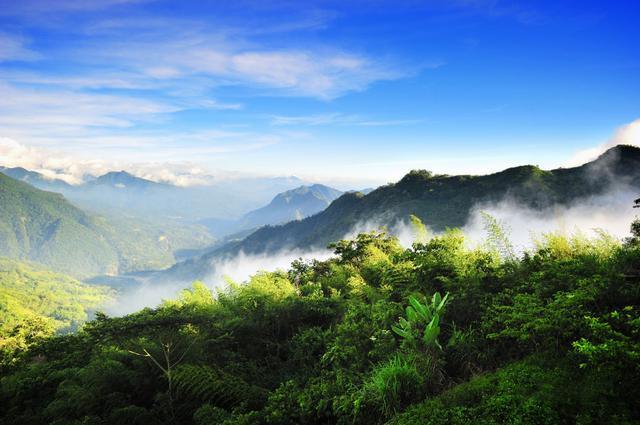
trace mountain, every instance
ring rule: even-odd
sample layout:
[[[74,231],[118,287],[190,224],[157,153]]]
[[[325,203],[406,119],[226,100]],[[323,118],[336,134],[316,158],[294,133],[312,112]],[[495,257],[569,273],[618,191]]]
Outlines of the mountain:
[[[88,182],[87,186],[105,186],[117,189],[134,189],[140,191],[160,190],[172,187],[171,185],[156,182],[135,176],[123,170],[121,171],[117,171],[109,172]]]
[[[266,206],[248,213],[241,218],[241,228],[245,229],[270,224],[282,224],[290,221],[299,220],[317,213],[325,209],[329,204],[342,195],[343,192],[320,184],[315,184],[310,186],[302,186],[282,193],[278,195]]]
[[[115,273],[118,268],[118,254],[100,232],[100,227],[94,218],[72,205],[60,194],[42,191],[22,182],[17,181],[0,173],[0,255],[15,258],[34,261],[48,265],[57,270],[77,270],[79,274],[92,273]]]
[[[286,191],[275,196],[268,205],[249,212],[237,220],[230,220],[210,219],[201,221],[218,237],[222,237],[267,225],[283,224],[291,221],[300,220],[324,210],[329,204],[340,196],[343,192],[321,184],[315,184],[308,186],[302,186]]]
[[[16,179],[24,181],[40,189],[60,193],[73,203],[81,208],[100,214],[108,213],[117,215],[126,214],[138,217],[157,219],[179,219],[193,221],[210,218],[235,220],[245,212],[264,205],[281,192],[300,186],[304,182],[296,177],[257,177],[212,181],[205,185],[183,187],[165,183],[160,183],[135,176],[125,171],[112,171],[78,185],[70,185],[61,180],[52,180],[39,173],[21,168],[8,168],[0,167],[0,172]]]
[[[0,173],[0,255],[16,259],[33,261],[46,265],[52,269],[70,274],[76,277],[85,277],[103,274],[112,274],[154,268],[168,267],[176,261],[173,252],[180,249],[205,247],[213,242],[204,229],[197,226],[171,224],[166,221],[159,225],[151,221],[127,217],[90,214],[71,204],[61,194],[43,191]]]
[[[353,230],[356,225],[364,223],[373,223],[390,226],[414,214],[435,231],[443,230],[447,227],[461,227],[465,225],[474,206],[506,200],[537,210],[556,205],[568,205],[580,200],[608,192],[615,186],[632,188],[640,194],[640,148],[620,145],[609,150],[594,161],[578,167],[546,171],[532,165],[514,167],[494,174],[478,176],[464,175],[455,176],[435,175],[425,170],[413,170],[396,183],[383,186],[366,195],[356,192],[345,193],[322,212],[302,220],[290,222],[283,225],[262,227],[241,241],[230,243],[196,259],[179,263],[158,278],[163,279],[184,279],[203,278],[210,273],[211,265],[216,259],[228,257],[240,252],[247,254],[258,254],[274,252],[290,248],[306,249],[323,247],[342,238]]]
[[[52,179],[46,178],[43,174],[25,169],[21,167],[8,168],[0,166],[0,173],[4,174],[16,180],[23,181],[44,190],[58,192],[71,189],[71,185],[64,181],[59,179]]]

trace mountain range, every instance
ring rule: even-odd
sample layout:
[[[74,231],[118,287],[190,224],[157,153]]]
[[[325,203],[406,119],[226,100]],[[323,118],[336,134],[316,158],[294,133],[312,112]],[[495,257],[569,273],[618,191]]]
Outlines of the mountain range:
[[[221,180],[210,184],[185,187],[153,181],[135,176],[125,171],[113,171],[97,177],[88,179],[81,184],[71,185],[59,179],[50,179],[40,173],[20,168],[10,168],[0,167],[0,172],[17,180],[23,181],[43,190],[60,193],[77,206],[88,211],[100,213],[126,214],[138,217],[158,219],[180,219],[188,221],[195,221],[205,219],[235,219],[250,210],[263,206],[279,193],[299,186],[305,182],[296,177],[246,177],[233,180]]]
[[[640,192],[640,148],[621,145],[609,150],[595,160],[579,167],[544,170],[532,165],[518,166],[490,175],[436,175],[424,170],[411,171],[396,183],[383,186],[368,193],[339,191],[323,185],[299,186],[275,195],[268,204],[234,219],[201,219],[201,223],[166,216],[170,213],[178,215],[193,208],[188,199],[194,197],[213,202],[211,189],[200,188],[188,189],[139,178],[123,171],[108,173],[78,186],[72,186],[60,180],[51,180],[29,170],[14,168],[0,170],[0,255],[22,260],[34,261],[79,278],[169,268],[152,275],[162,281],[203,278],[210,274],[212,265],[218,259],[230,258],[241,252],[248,254],[268,254],[289,249],[306,250],[325,246],[350,234],[357,226],[365,223],[391,227],[414,214],[435,231],[466,225],[474,207],[506,200],[525,207],[539,210],[554,206],[569,205],[623,186]],[[266,193],[299,181],[285,178],[262,181],[255,190],[267,187]],[[36,189],[32,185],[58,190],[66,195]],[[146,209],[151,209],[156,201],[157,212],[144,216]],[[209,231],[222,235],[216,245]],[[193,217],[208,216],[206,208]]]
[[[225,243],[227,239],[241,238],[263,225],[281,224],[317,213],[326,207],[343,192],[321,185],[302,186],[277,194],[267,206],[248,212],[239,218],[203,219],[202,223],[209,224],[209,229],[184,217],[183,211],[192,211],[194,203],[198,203],[202,215],[210,215],[205,207],[206,203],[226,203],[230,198],[222,193],[217,199],[212,187],[182,188],[137,177],[124,171],[110,172],[79,185],[71,185],[61,180],[49,179],[39,173],[22,168],[0,168],[0,186],[4,202],[0,213],[1,239],[0,254],[13,258],[39,262],[53,269],[81,277],[116,274],[169,267],[178,260],[199,255]],[[277,187],[299,181],[295,178],[254,179],[255,186],[270,194]],[[233,196],[242,197],[246,185],[235,182],[240,192]],[[211,235],[210,229],[220,238],[217,246]]]
[[[322,248],[352,232],[358,224],[369,223],[390,226],[407,219],[412,213],[437,232],[449,227],[463,227],[475,206],[507,200],[524,207],[540,210],[554,206],[566,206],[593,196],[601,195],[615,187],[626,187],[640,193],[640,148],[622,145],[610,149],[595,160],[578,167],[557,169],[546,171],[532,165],[514,167],[494,174],[477,176],[465,175],[436,175],[424,170],[411,171],[396,183],[383,186],[365,195],[359,192],[349,192],[342,195],[321,212],[305,219],[275,226],[264,226],[240,241],[229,243],[198,258],[179,263],[157,277],[160,281],[202,279],[211,274],[211,268],[217,259],[229,258],[241,252],[245,254],[259,254],[272,253],[288,249],[301,249]]]
[[[70,203],[62,194],[44,191],[0,173],[0,255],[16,259],[34,261],[45,265],[53,270],[65,272],[76,277],[85,277],[103,274],[115,274],[147,269],[168,267],[174,263],[173,251],[187,247],[202,247],[214,242],[205,229],[194,225],[169,224],[165,221],[160,225],[151,221],[129,217],[91,214]]]

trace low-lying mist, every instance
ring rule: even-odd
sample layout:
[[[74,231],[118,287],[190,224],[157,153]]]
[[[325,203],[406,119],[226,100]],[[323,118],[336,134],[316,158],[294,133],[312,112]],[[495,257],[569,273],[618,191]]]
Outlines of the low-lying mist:
[[[630,225],[637,210],[632,209],[633,201],[639,193],[628,188],[617,188],[603,195],[587,198],[568,206],[557,206],[541,210],[526,208],[510,200],[506,200],[493,204],[478,204],[472,209],[469,220],[463,228],[464,233],[471,242],[480,243],[484,240],[487,234],[485,220],[482,213],[487,213],[497,220],[504,228],[516,252],[520,253],[533,247],[536,238],[545,233],[557,232],[568,235],[580,233],[586,236],[594,236],[600,232],[604,232],[618,239],[622,239],[630,235]]]
[[[327,249],[304,250],[292,249],[284,249],[276,253],[251,255],[241,252],[230,258],[214,258],[210,263],[210,273],[201,280],[211,289],[218,290],[225,288],[228,280],[240,283],[246,281],[258,271],[266,271],[287,270],[293,261],[297,259],[308,260],[325,260],[332,256],[332,252]],[[114,302],[104,308],[107,313],[113,315],[124,315],[148,307],[158,306],[163,300],[176,298],[180,291],[191,286],[193,282],[192,280],[176,280],[170,283],[162,283],[154,282],[153,276],[141,278],[137,278],[138,284],[130,289],[121,290],[120,294]]]
[[[625,187],[618,187],[605,194],[584,199],[567,206],[557,206],[541,210],[530,209],[508,199],[495,203],[481,203],[472,208],[467,222],[462,229],[470,246],[480,245],[486,240],[487,234],[485,213],[491,215],[504,229],[517,255],[534,247],[536,238],[546,233],[557,232],[568,235],[580,233],[592,237],[598,232],[604,232],[621,240],[629,235],[629,228],[637,211],[632,208],[633,200],[638,197],[638,191]],[[210,273],[202,279],[211,289],[218,290],[226,287],[228,278],[236,282],[245,282],[258,271],[286,270],[297,258],[325,260],[333,255],[329,249],[283,249],[277,253],[249,255],[242,252],[230,258],[213,258],[210,263]],[[115,315],[127,314],[145,307],[155,307],[165,299],[175,298],[181,290],[193,284],[191,280],[179,280],[160,284],[148,277],[137,279],[140,284],[123,291],[114,303],[106,307],[107,313]],[[415,239],[415,229],[408,218],[385,228],[385,219],[374,219],[356,224],[343,238],[349,239],[362,232],[384,229],[398,238],[403,247],[410,247]]]

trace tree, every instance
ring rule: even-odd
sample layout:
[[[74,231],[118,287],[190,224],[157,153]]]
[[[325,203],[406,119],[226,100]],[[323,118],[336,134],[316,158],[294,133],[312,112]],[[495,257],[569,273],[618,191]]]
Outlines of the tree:
[[[149,359],[162,373],[166,379],[168,384],[167,393],[169,408],[170,419],[173,424],[175,421],[174,398],[174,374],[176,366],[180,364],[195,342],[197,341],[194,338],[185,348],[178,352],[178,344],[172,337],[166,339],[160,338],[159,345],[161,351],[161,355],[154,355],[146,348],[142,348],[141,352],[128,350],[131,354]]]

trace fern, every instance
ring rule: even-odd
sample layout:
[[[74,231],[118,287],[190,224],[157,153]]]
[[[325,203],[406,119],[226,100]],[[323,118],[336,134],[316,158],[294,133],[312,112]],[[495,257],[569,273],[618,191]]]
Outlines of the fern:
[[[243,380],[220,370],[208,366],[187,364],[177,368],[174,375],[176,393],[179,397],[195,399],[219,407],[230,409],[246,401],[250,404],[262,404],[263,390],[250,385]]]
[[[217,406],[228,407],[232,407],[238,404],[242,401],[240,392],[242,385],[231,382],[238,379],[226,375],[217,370],[206,366],[192,365],[184,365],[177,369],[174,375],[176,391],[179,396],[184,396],[196,399],[200,401],[213,403]]]

